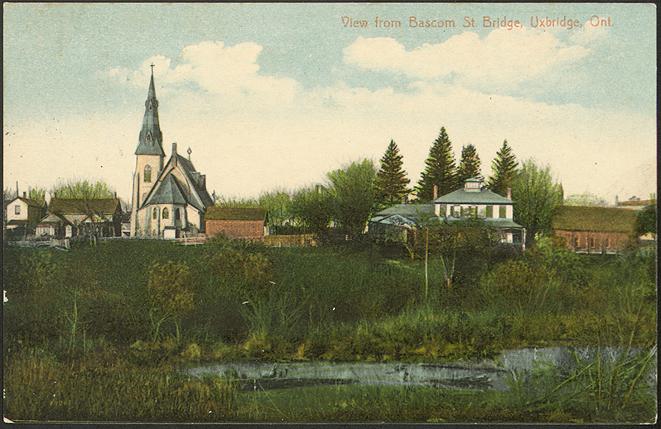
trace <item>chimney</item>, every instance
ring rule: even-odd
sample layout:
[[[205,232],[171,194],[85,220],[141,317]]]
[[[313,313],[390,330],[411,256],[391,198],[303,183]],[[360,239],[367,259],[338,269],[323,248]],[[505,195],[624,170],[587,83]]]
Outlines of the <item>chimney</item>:
[[[16,197],[20,196],[19,195],[19,190],[18,181],[16,181]]]
[[[506,198],[510,200],[512,199],[511,196],[511,188],[509,187],[508,186],[507,191]]]
[[[23,198],[27,198],[27,194],[24,190],[23,194]]]
[[[172,144],[172,154],[170,155],[175,156],[177,153],[177,144],[178,143],[174,142]]]
[[[619,199],[618,195],[615,195],[615,206],[618,206],[619,204]]]
[[[435,183],[433,186],[433,200],[437,199],[438,197],[438,187]]]

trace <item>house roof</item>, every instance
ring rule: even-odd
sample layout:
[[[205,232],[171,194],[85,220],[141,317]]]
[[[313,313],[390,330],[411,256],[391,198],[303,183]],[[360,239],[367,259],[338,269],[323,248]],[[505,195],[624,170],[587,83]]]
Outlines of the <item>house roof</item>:
[[[27,225],[28,221],[26,220],[25,220],[14,219],[7,222],[6,225]]]
[[[458,204],[512,204],[512,200],[508,199],[485,188],[478,191],[467,191],[462,188],[442,196],[433,201],[435,204],[449,204],[453,203]]]
[[[256,220],[265,221],[267,213],[263,208],[229,208],[213,206],[208,208],[205,214],[205,220]]]
[[[49,207],[49,212],[64,215],[80,214],[85,215],[93,214],[110,215],[116,212],[118,208],[121,210],[120,200],[115,198],[99,199],[68,199],[52,198]]]
[[[67,219],[60,215],[56,213],[49,213],[49,214],[40,220],[39,225],[44,224],[57,224],[62,223],[71,225],[71,223]]]
[[[649,200],[635,200],[623,201],[618,203],[618,206],[643,206],[654,205],[656,204],[656,200],[652,199],[647,199]]]
[[[375,213],[375,216],[395,215],[394,214],[406,216],[415,215],[413,216],[434,215],[434,206],[431,204],[398,204]]]
[[[607,207],[583,206],[561,206],[554,216],[552,222],[552,228],[556,230],[583,231],[619,232],[628,233],[633,232],[635,228],[637,213],[631,210]]]
[[[40,201],[32,199],[21,197],[17,197],[7,202],[5,205],[6,206],[13,202],[17,200],[20,200],[24,202],[29,206],[32,207],[42,208],[46,206],[46,205],[45,201]]]

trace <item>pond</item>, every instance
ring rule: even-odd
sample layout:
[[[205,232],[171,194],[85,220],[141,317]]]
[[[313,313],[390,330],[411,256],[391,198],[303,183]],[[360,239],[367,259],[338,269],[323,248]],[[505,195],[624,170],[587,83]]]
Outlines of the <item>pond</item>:
[[[570,369],[576,365],[576,355],[580,358],[590,358],[597,352],[593,348],[550,347],[548,348],[527,348],[505,351],[495,358],[473,362],[433,363],[403,363],[399,362],[381,363],[357,362],[226,362],[210,364],[188,368],[184,371],[193,376],[224,375],[239,379],[241,390],[288,388],[314,385],[333,384],[395,385],[404,386],[431,386],[445,388],[493,389],[503,391],[508,389],[508,376],[513,372],[529,372],[538,364],[548,364],[558,368]],[[606,359],[615,360],[621,352],[613,348],[601,350]],[[649,381],[656,390],[656,365],[653,365],[649,377]]]

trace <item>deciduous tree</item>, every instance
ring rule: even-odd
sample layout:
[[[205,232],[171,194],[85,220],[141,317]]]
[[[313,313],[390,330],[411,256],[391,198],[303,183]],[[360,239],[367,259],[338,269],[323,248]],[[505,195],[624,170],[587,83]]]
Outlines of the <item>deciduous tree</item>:
[[[520,224],[526,228],[526,238],[529,243],[533,243],[537,233],[549,233],[551,229],[551,222],[557,208],[562,204],[563,198],[562,186],[552,178],[550,167],[546,166],[542,167],[536,165],[532,160],[527,160],[523,165],[512,185],[512,194],[514,214],[514,221]]]
[[[330,184],[329,189],[332,196],[333,210],[333,218],[349,237],[354,238],[362,233],[373,210],[375,198],[375,186],[376,170],[372,161],[366,159],[349,164],[346,168],[332,171],[326,174]]]

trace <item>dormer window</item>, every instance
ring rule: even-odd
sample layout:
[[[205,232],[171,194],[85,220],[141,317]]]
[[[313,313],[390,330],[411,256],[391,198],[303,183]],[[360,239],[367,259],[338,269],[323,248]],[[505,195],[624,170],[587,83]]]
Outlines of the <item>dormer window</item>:
[[[479,192],[481,191],[483,179],[480,177],[473,177],[475,178],[470,178],[465,181],[464,184],[464,191],[469,192]]]

